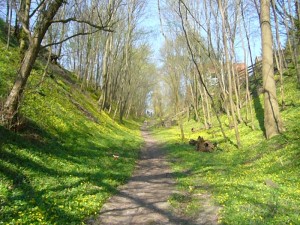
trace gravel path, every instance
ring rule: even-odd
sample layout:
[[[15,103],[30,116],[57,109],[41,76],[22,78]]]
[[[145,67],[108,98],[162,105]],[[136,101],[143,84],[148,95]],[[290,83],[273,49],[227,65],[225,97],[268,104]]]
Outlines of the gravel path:
[[[169,196],[177,192],[175,188],[175,181],[172,177],[172,173],[163,154],[158,145],[146,130],[142,130],[142,134],[145,140],[146,144],[141,153],[141,157],[133,175],[127,184],[121,187],[118,194],[110,198],[106,204],[103,207],[97,219],[89,222],[89,224],[98,225],[98,224],[107,225],[156,225],[160,224],[167,225],[179,225],[217,224],[214,210],[211,212],[200,213],[198,220],[190,221],[177,215],[174,211],[171,211],[168,201]],[[200,218],[204,216],[209,219]]]

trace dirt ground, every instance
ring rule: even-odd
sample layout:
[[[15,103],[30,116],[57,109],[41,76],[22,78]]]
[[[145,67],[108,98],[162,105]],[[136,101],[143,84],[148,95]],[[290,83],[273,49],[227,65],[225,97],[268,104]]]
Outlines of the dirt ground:
[[[101,210],[98,217],[94,220],[89,220],[87,224],[100,225],[156,225],[160,224],[167,225],[212,225],[217,224],[217,217],[218,207],[211,205],[210,196],[206,195],[200,198],[202,209],[196,219],[185,218],[171,208],[168,202],[168,198],[173,194],[178,192],[175,187],[176,183],[172,176],[172,172],[164,155],[156,141],[151,136],[147,130],[143,128],[142,133],[146,143],[142,150],[140,159],[133,175],[129,182],[121,187],[118,194],[110,198]]]

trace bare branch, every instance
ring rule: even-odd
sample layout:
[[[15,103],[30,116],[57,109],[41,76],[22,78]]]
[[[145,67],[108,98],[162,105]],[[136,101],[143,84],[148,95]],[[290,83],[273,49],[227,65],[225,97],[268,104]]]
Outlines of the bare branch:
[[[39,5],[35,8],[29,16],[30,19],[39,9],[43,7],[44,9],[45,5],[46,4],[44,4],[46,0],[42,0]]]
[[[77,33],[66,38],[58,42],[51,43],[43,46],[42,48],[47,48],[47,47],[60,44],[68,40],[78,36],[81,36],[93,34],[98,32],[101,30],[94,30],[96,31],[88,32],[83,32]]]
[[[99,26],[99,25],[94,24],[89,21],[83,20],[79,20],[73,17],[74,18],[70,18],[61,20],[54,20],[50,23],[67,23],[72,22],[83,23],[95,28],[99,29],[100,30],[109,32],[113,32],[115,31],[109,28],[113,26],[103,25]]]

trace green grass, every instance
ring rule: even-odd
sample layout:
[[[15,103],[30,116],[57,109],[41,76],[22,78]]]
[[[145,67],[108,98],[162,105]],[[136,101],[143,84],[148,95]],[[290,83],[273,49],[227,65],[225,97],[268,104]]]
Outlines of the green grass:
[[[163,142],[169,156],[173,170],[177,172],[178,189],[194,197],[188,202],[182,203],[182,199],[172,196],[170,200],[174,207],[181,208],[186,215],[193,213],[195,202],[195,195],[211,193],[214,204],[220,206],[219,222],[223,224],[300,224],[300,142],[299,138],[300,128],[299,124],[300,118],[300,94],[296,87],[295,77],[286,77],[285,81],[286,89],[286,103],[294,103],[281,112],[287,132],[268,141],[264,137],[257,118],[255,122],[256,130],[252,131],[248,126],[240,123],[239,128],[243,146],[240,150],[235,147],[234,131],[225,127],[225,131],[231,141],[225,142],[218,128],[191,133],[190,128],[200,126],[193,121],[185,122],[185,133],[187,139],[196,138],[200,135],[212,141],[218,142],[218,147],[214,153],[204,153],[196,152],[193,147],[188,145],[188,140],[180,142],[180,132],[178,126],[167,129],[160,128],[152,131],[156,138]],[[275,187],[266,184],[271,179]],[[260,119],[262,115],[259,113],[255,116]]]
[[[112,120],[107,114],[98,111],[96,101],[90,93],[82,94],[73,75],[55,66],[51,66],[43,83],[39,85],[43,71],[44,60],[39,60],[34,66],[20,111],[22,116],[21,124],[17,133],[11,132],[0,126],[0,224],[82,224],[87,219],[96,215],[108,197],[115,193],[117,187],[125,182],[131,175],[143,141],[139,131],[139,124],[132,121],[125,121],[125,125]],[[12,84],[17,69],[18,49],[12,46],[9,50],[5,50],[5,43],[0,41],[0,98],[2,102]],[[114,160],[113,153],[120,156],[118,160]]]

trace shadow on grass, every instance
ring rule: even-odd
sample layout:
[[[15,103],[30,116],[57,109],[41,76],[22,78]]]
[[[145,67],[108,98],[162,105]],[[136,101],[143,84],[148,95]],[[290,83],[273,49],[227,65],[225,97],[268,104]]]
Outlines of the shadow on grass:
[[[43,221],[49,223],[56,223],[65,224],[69,223],[79,224],[93,211],[76,214],[80,208],[77,198],[80,196],[85,196],[91,200],[87,201],[96,201],[92,196],[97,195],[102,201],[110,195],[116,192],[117,185],[124,183],[130,176],[137,153],[134,149],[129,150],[130,146],[121,140],[114,143],[111,138],[98,134],[83,132],[87,127],[82,130],[76,130],[70,126],[67,132],[58,132],[58,136],[54,136],[42,129],[30,121],[26,130],[18,134],[9,131],[0,126],[0,177],[3,181],[2,185],[6,190],[1,194],[5,199],[0,201],[0,207],[2,212],[0,216],[0,221],[9,223],[14,219],[22,218],[22,222],[29,223],[33,222],[38,218],[30,218],[29,212],[35,208],[42,213]],[[28,214],[28,221],[23,221],[24,217],[19,216],[21,212]],[[112,155],[113,153],[122,156],[119,160],[114,160]],[[93,208],[94,212],[98,210],[101,205],[100,199],[99,202],[95,202],[99,207]],[[71,205],[70,209],[66,209],[67,204]],[[119,149],[114,147],[119,145]]]
[[[279,135],[267,141],[263,141],[255,146],[255,149],[251,148],[232,152],[196,153],[193,149],[183,145],[179,147],[174,144],[169,144],[165,147],[173,159],[173,162],[178,171],[189,170],[190,172],[185,174],[177,179],[181,188],[187,190],[191,186],[196,190],[202,190],[209,191],[225,208],[222,216],[226,224],[247,224],[250,218],[256,218],[252,222],[256,224],[272,224],[279,220],[283,223],[299,223],[298,210],[299,212],[299,201],[296,192],[292,191],[297,189],[298,179],[300,148],[300,143],[294,134],[297,129],[298,125],[294,127],[290,127],[290,131],[282,135]],[[272,179],[278,187],[272,187],[267,185],[266,180]]]
[[[257,120],[258,120],[259,126],[260,128],[263,132],[265,135],[264,118],[264,112],[263,107],[261,101],[259,97],[259,93],[258,90],[261,85],[262,87],[262,79],[258,80],[254,79],[251,87],[251,91],[253,96],[253,100],[254,108]]]

